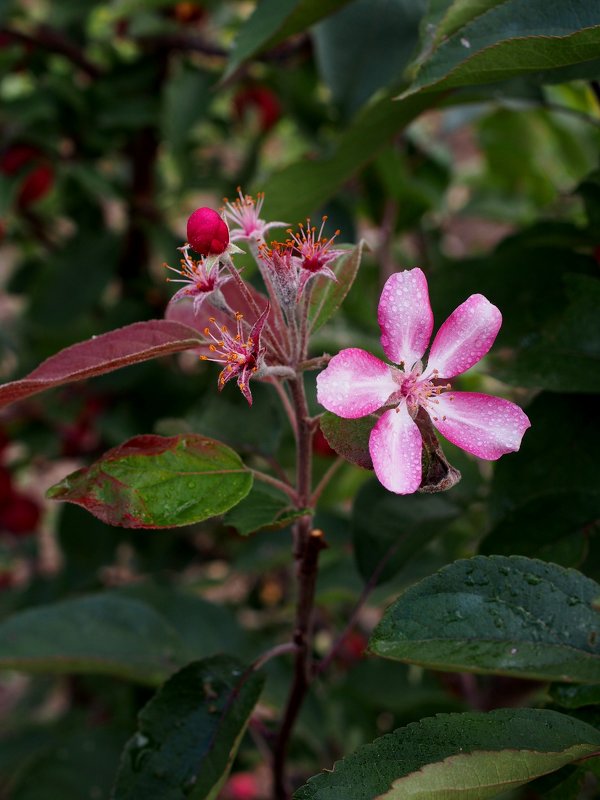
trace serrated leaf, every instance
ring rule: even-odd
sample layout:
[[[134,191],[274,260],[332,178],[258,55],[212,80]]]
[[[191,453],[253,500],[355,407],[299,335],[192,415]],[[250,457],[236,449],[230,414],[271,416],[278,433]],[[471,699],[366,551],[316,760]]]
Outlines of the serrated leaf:
[[[109,451],[89,467],[76,471],[48,490],[48,498],[75,503],[82,506],[106,523],[131,528],[167,528],[192,524],[223,513],[235,505],[247,495],[252,485],[253,476],[233,450],[217,441],[193,434],[171,437],[151,435],[138,436]]]
[[[0,668],[36,672],[108,674],[154,685],[166,678],[183,660],[183,643],[174,629],[153,609],[138,600],[106,594],[64,600],[65,601],[17,613],[0,623]]]
[[[223,519],[224,523],[236,528],[239,533],[245,536],[261,529],[268,528],[273,529],[285,527],[295,519],[306,514],[306,510],[296,509],[287,496],[273,488],[263,485],[255,485],[246,498],[227,513]]]
[[[196,330],[180,323],[166,320],[153,320],[145,322],[138,322],[98,336],[65,349],[47,359],[24,378],[0,386],[0,408],[31,395],[68,383],[107,373],[128,365],[199,346],[203,342]]]
[[[372,429],[377,422],[379,417],[372,414],[358,419],[344,419],[325,410],[320,419],[320,427],[327,441],[332,448],[337,453],[350,462],[366,469],[373,469],[372,461],[369,450],[369,438]]]
[[[225,77],[231,75],[243,62],[268,48],[272,47],[292,35],[302,31],[347,4],[350,0],[261,0],[238,33],[226,72]]]
[[[347,253],[341,256],[335,263],[333,268],[337,281],[321,277],[316,278],[311,294],[308,314],[309,330],[312,334],[321,327],[338,309],[347,295],[353,283],[360,265],[364,244],[363,240]]]
[[[366,745],[336,764],[333,771],[316,776],[294,794],[294,800],[404,800],[411,798],[422,800],[445,800],[450,796],[468,800],[484,800],[521,785],[599,750],[600,733],[590,725],[553,711],[528,709],[503,709],[486,713],[441,714],[401,728]]]
[[[218,656],[190,664],[170,678],[139,714],[138,731],[126,745],[112,795],[114,800],[138,800],[141,796],[147,800],[212,800],[216,798],[228,772],[253,709],[262,690],[263,678],[256,674],[247,675],[241,662],[226,656]]]
[[[489,83],[543,70],[552,69],[597,59],[600,42],[600,12],[596,4],[583,0],[574,0],[552,9],[542,0],[507,0],[496,5],[457,30],[437,47],[422,64],[415,80],[404,97],[420,90],[427,91]]]
[[[407,590],[386,612],[370,640],[370,650],[378,655],[441,670],[501,674],[534,679],[589,683],[597,682],[600,674],[600,615],[591,605],[600,592],[600,586],[577,571],[523,557],[479,556],[453,563]]]

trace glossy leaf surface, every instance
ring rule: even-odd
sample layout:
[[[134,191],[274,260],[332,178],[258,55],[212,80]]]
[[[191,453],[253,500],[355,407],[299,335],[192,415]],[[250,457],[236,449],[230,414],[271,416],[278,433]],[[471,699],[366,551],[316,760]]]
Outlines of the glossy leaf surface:
[[[151,800],[200,800],[216,798],[229,770],[252,711],[260,695],[263,679],[257,674],[248,676],[240,662],[224,655],[190,664],[171,678],[138,715],[138,731],[126,745],[113,793],[114,800],[136,800],[141,797]]]
[[[370,639],[370,649],[374,654],[436,669],[510,675],[534,679],[589,683],[597,682],[600,674],[600,617],[592,602],[600,595],[600,585],[576,571],[524,557],[479,557],[457,561],[410,588],[388,609]]]
[[[84,507],[104,522],[130,528],[165,528],[188,525],[225,512],[245,497],[252,485],[252,474],[244,466],[238,455],[228,447],[211,439],[192,434],[172,437],[163,437],[151,435],[135,437],[122,445],[109,451],[91,466],[77,471],[50,489],[48,495],[51,499],[72,502]]]
[[[311,294],[309,309],[309,328],[313,333],[321,327],[338,309],[351,288],[360,265],[364,243],[360,243],[338,259],[332,267],[338,281],[334,281],[321,277],[317,278]]]
[[[517,787],[598,750],[600,746],[600,733],[590,725],[552,711],[527,709],[502,709],[486,713],[441,714],[401,728],[366,745],[336,764],[332,772],[320,773],[294,794],[294,800],[391,800],[418,798],[422,800],[445,800],[450,796],[468,800],[481,800],[494,797],[503,791]]]

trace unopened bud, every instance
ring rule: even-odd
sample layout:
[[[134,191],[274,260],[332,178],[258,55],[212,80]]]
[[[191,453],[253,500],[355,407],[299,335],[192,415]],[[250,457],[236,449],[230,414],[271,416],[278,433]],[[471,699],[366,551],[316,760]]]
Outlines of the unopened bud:
[[[229,230],[226,223],[216,211],[207,207],[202,207],[193,212],[187,223],[187,240],[196,252],[207,256],[212,255],[218,255],[224,252],[229,243]]]

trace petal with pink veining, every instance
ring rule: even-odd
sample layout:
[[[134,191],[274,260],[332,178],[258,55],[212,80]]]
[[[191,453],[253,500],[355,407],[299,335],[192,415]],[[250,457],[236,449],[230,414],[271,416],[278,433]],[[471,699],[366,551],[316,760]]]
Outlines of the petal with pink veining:
[[[378,311],[378,320],[381,330],[381,341],[383,349],[390,360],[397,364],[403,363],[405,371],[409,372],[416,361],[422,357],[429,343],[433,326],[433,316],[429,299],[427,280],[421,269],[415,269],[394,273],[385,283],[380,299]]]
[[[436,369],[440,378],[449,378],[464,372],[480,360],[488,352],[494,341],[501,326],[502,316],[500,311],[482,295],[474,294],[454,310],[438,331],[431,348],[426,373],[430,376]]]
[[[353,419],[368,415],[383,406],[392,393],[398,390],[399,386],[394,380],[390,366],[367,352],[357,348],[350,348],[341,351],[331,359],[327,367],[317,377],[317,401],[331,412],[343,418]]]
[[[459,447],[483,459],[494,460],[507,453],[519,450],[522,438],[530,423],[529,419],[519,406],[505,399],[478,393],[449,391],[440,395],[437,399],[437,403],[427,409],[434,424],[443,436]]]
[[[408,413],[406,403],[402,402],[397,408],[386,411],[371,431],[369,443],[369,449],[376,476],[385,488],[397,494],[409,494],[415,492],[419,487],[422,475],[422,439],[419,429]]]

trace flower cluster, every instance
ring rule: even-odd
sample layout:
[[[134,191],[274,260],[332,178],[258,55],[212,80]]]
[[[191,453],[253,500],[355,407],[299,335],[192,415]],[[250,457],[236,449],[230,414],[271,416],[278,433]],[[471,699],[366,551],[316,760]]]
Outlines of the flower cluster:
[[[472,295],[452,313],[439,330],[431,347],[426,368],[421,360],[427,348],[433,328],[433,319],[425,274],[418,268],[393,274],[385,284],[380,300],[378,312],[382,347],[391,365],[358,348],[345,349],[332,358],[327,367],[317,378],[318,400],[326,409],[343,418],[351,419],[363,417],[383,409],[382,414],[370,433],[369,450],[377,478],[389,490],[403,495],[418,490],[422,476],[422,436],[414,420],[420,407],[424,410],[440,433],[457,446],[483,459],[495,460],[504,454],[518,450],[523,436],[530,423],[524,412],[513,402],[479,393],[455,391],[447,381],[469,369],[488,352],[496,337],[502,321],[500,311],[481,294]]]

